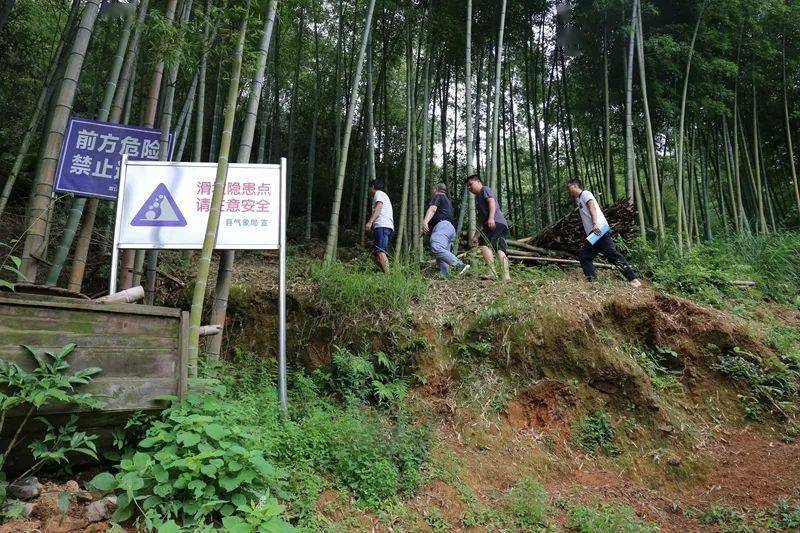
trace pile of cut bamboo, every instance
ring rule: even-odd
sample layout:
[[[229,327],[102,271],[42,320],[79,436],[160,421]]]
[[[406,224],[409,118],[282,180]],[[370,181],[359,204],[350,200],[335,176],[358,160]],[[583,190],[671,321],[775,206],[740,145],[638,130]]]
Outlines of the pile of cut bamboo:
[[[586,237],[578,210],[574,209],[567,215],[535,235],[516,240],[511,239],[507,241],[509,249],[507,254],[511,260],[540,265],[552,264],[567,266],[578,266],[577,254],[583,246]],[[603,210],[614,236],[628,238],[636,235],[638,231],[635,207],[623,198]],[[605,263],[594,263],[597,268],[613,268],[613,266]]]

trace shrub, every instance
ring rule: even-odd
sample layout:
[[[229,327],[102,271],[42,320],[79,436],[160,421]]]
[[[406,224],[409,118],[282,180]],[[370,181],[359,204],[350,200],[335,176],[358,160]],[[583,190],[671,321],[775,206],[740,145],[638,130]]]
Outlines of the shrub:
[[[223,399],[208,395],[192,393],[186,402],[172,404],[148,429],[137,450],[122,460],[116,474],[100,473],[90,482],[97,490],[118,492],[118,507],[114,520],[123,521],[129,519],[137,509],[143,513],[147,521],[153,521],[154,517],[177,520],[185,525],[202,524],[213,518],[231,516],[238,511],[254,509],[268,501],[270,492],[285,498],[285,471],[268,461],[257,428],[251,426]]]
[[[92,381],[94,376],[103,370],[96,367],[85,368],[72,374],[67,373],[70,368],[68,358],[76,349],[76,344],[69,344],[56,351],[45,351],[23,346],[36,363],[30,372],[16,364],[0,359],[0,416],[0,431],[8,413],[14,408],[22,408],[25,414],[0,458],[0,470],[16,446],[23,429],[35,411],[46,405],[56,403],[66,403],[94,410],[103,405],[99,395],[76,390]],[[34,464],[21,478],[48,463],[66,463],[66,453],[79,453],[97,459],[95,443],[97,436],[77,431],[76,424],[77,419],[73,416],[64,426],[57,428],[45,419],[40,417],[36,419],[45,427],[45,438],[33,441],[28,447],[33,456]],[[0,478],[0,502],[4,497],[4,479]]]
[[[545,528],[548,524],[547,517],[550,511],[550,506],[547,495],[542,484],[526,475],[512,489],[509,494],[509,510],[513,514],[522,530],[530,531],[536,528]]]

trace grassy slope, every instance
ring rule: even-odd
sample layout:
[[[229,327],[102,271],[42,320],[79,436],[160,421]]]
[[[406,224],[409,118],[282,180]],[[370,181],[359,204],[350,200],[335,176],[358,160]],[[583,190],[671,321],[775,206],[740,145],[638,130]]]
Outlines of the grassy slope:
[[[291,258],[289,287],[292,419],[283,424],[275,409],[274,367],[259,360],[274,353],[276,274],[273,260],[252,254],[240,261],[230,304],[227,349],[236,361],[220,373],[228,384],[230,415],[260,434],[266,457],[286,472],[287,518],[306,530],[484,531],[507,530],[649,531],[655,526],[667,531],[764,528],[791,530],[800,519],[800,467],[795,414],[800,366],[800,321],[797,237],[729,241],[697,249],[678,261],[668,250],[629,249],[649,281],[647,288],[635,292],[611,276],[590,287],[573,271],[516,268],[510,285],[473,279],[442,281],[420,276],[414,267],[400,267],[390,278],[377,274],[367,262],[355,261],[323,268],[313,259],[314,249],[296,249]],[[757,288],[734,288],[728,279],[756,279]],[[172,291],[164,300],[181,305],[183,296]]]

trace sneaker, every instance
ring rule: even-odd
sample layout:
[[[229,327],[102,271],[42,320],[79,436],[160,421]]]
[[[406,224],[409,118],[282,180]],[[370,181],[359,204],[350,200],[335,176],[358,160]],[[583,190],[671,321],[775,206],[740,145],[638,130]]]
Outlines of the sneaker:
[[[472,266],[468,264],[464,264],[458,275],[460,277],[466,274],[466,273],[471,267]]]
[[[505,282],[509,282],[511,280],[511,276],[508,274],[504,274],[503,278],[501,279]]]
[[[643,285],[642,284],[639,279],[634,279],[629,282],[629,285],[634,288],[639,288]]]

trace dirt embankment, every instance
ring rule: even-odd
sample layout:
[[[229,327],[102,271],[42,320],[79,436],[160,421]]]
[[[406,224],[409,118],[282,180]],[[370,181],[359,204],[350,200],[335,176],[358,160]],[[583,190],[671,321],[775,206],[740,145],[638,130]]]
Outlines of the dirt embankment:
[[[641,517],[657,522],[665,532],[709,530],[692,512],[720,505],[751,511],[775,506],[781,498],[800,502],[800,445],[781,441],[785,421],[746,422],[738,396],[747,389],[714,369],[719,354],[738,349],[772,360],[777,354],[754,323],[651,289],[634,291],[620,284],[588,285],[571,275],[559,279],[517,280],[505,285],[474,280],[429,281],[428,295],[402,314],[382,316],[379,321],[357,315],[326,317],[315,303],[314,285],[303,278],[290,281],[290,358],[311,368],[329,363],[331,345],[378,349],[409,356],[424,382],[411,394],[421,417],[436,426],[438,445],[451,448],[464,466],[461,481],[474,491],[478,500],[491,505],[527,474],[543,482],[554,501],[612,499],[631,505]],[[231,292],[227,344],[265,354],[274,354],[276,284],[262,272],[244,273],[250,290]],[[587,454],[575,441],[583,415],[599,408],[608,412],[621,452],[616,458]],[[439,508],[451,524],[461,524],[470,507],[453,484],[441,480],[428,485],[416,501]],[[636,356],[660,350],[668,354],[658,367],[668,381],[660,384]],[[800,324],[799,312],[784,308],[768,316],[788,325]]]

